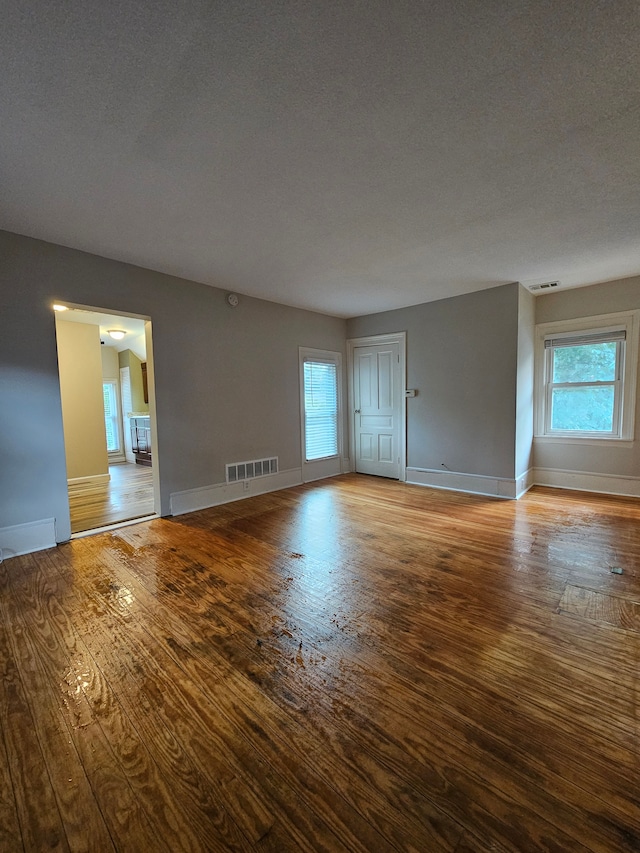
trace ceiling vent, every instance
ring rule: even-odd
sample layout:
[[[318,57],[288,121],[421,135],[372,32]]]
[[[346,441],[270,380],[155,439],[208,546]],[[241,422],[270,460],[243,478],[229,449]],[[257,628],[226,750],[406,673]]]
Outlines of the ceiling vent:
[[[530,291],[536,293],[542,293],[551,291],[560,287],[560,282],[556,280],[555,281],[537,282],[523,282],[523,285]]]

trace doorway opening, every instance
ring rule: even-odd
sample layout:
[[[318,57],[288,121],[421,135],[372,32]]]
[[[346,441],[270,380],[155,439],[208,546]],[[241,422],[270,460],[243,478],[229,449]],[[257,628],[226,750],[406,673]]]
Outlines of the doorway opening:
[[[406,477],[406,408],[405,393],[406,371],[406,332],[393,333],[348,340],[349,421],[353,459],[352,465],[353,471],[405,481]]]
[[[159,515],[159,491],[151,321],[148,317],[127,315],[91,307],[65,304],[56,310],[56,334],[72,537],[114,525]]]

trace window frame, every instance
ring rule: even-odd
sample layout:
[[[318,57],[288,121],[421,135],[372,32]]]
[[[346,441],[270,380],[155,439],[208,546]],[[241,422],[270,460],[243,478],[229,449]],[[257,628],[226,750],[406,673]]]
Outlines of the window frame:
[[[634,439],[638,354],[638,333],[640,326],[640,310],[572,319],[536,325],[535,377],[535,421],[534,436],[536,441],[561,443],[588,444],[616,443],[622,446],[631,446]],[[610,334],[625,331],[625,340],[617,343],[616,367],[618,374],[615,380],[606,382],[568,383],[553,383],[551,375],[554,347],[545,347],[545,340],[569,338],[581,335]],[[614,385],[614,423],[612,432],[577,430],[555,430],[551,428],[551,396],[554,387],[575,387],[579,385],[589,386]]]
[[[342,387],[342,356],[340,352],[303,347],[299,347],[300,412],[301,420],[301,459],[304,482],[340,473],[342,469],[343,435],[343,421],[344,417]],[[335,454],[310,460],[306,459],[306,422],[304,365],[308,362],[315,363],[333,364],[336,368],[336,397],[337,409],[336,422],[337,436],[337,450]]]

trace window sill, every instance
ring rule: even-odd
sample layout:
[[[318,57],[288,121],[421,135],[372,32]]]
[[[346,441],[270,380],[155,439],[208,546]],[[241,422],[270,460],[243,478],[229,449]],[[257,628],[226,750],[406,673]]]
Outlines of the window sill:
[[[534,442],[544,444],[564,444],[577,445],[596,446],[613,445],[619,448],[630,448],[634,446],[633,439],[605,437],[593,437],[564,436],[534,435]]]

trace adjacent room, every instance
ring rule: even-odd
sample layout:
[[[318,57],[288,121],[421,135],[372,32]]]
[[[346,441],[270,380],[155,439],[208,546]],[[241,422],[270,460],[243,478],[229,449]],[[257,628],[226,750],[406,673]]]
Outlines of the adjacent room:
[[[49,3],[33,7],[7,0],[0,32],[0,321],[0,849],[10,851],[198,851],[492,853],[636,853],[640,847],[640,351],[640,85],[638,4],[513,2],[297,3]]]

